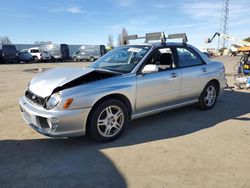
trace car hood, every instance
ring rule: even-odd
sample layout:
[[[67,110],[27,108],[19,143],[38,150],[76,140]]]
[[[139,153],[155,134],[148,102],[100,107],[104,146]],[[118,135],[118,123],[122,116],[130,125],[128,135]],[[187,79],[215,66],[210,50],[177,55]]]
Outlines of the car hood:
[[[92,72],[96,69],[90,68],[56,68],[54,69],[48,70],[35,76],[31,81],[29,85],[29,90],[35,94],[39,96],[44,98],[52,94],[53,90],[58,87],[60,87],[73,80],[77,79],[77,78]]]

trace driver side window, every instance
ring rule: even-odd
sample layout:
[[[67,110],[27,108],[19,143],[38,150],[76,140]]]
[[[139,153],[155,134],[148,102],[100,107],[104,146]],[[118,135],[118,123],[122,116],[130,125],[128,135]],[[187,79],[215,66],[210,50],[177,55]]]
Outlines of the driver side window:
[[[146,65],[149,64],[154,64],[158,66],[159,70],[159,71],[163,71],[171,69],[176,67],[174,61],[173,53],[172,52],[171,48],[159,48],[161,49],[156,49],[151,56],[147,62]]]

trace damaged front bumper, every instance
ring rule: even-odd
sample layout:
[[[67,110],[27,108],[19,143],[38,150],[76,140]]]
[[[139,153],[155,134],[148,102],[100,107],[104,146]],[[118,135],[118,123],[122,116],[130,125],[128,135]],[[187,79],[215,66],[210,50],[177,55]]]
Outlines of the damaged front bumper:
[[[25,97],[19,99],[19,104],[21,111],[22,116],[26,123],[30,125],[33,129],[42,134],[47,136],[56,137],[67,137],[80,136],[85,135],[86,129],[87,118],[91,108],[87,108],[70,110],[47,110],[42,107],[36,106],[28,101]]]

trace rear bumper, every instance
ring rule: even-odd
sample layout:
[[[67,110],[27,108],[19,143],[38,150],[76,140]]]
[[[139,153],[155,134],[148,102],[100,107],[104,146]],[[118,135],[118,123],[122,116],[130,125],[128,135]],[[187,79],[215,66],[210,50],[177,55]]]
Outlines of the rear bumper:
[[[24,97],[19,99],[19,104],[21,111],[22,116],[26,123],[30,125],[33,129],[42,134],[47,136],[54,137],[69,137],[85,135],[87,118],[91,108],[78,109],[72,110],[61,110],[57,109],[53,110],[46,110],[41,107],[36,106],[32,104]]]
[[[222,95],[224,93],[225,89],[226,87],[227,89],[228,83],[227,85],[227,80],[225,77],[219,81],[220,83],[220,93],[218,94]]]

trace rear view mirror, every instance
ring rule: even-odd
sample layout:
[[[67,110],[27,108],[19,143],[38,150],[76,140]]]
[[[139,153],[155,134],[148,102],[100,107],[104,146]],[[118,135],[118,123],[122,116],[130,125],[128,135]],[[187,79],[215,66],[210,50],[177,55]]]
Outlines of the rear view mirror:
[[[158,72],[159,70],[158,66],[154,64],[149,64],[145,66],[142,71],[143,74],[153,73],[154,72]]]

